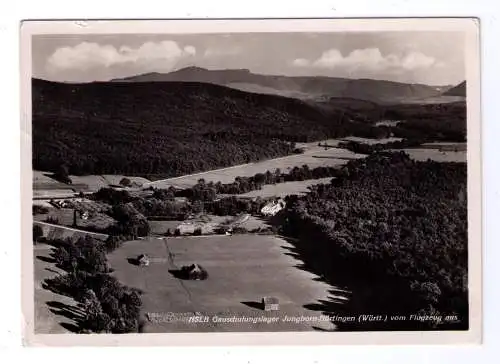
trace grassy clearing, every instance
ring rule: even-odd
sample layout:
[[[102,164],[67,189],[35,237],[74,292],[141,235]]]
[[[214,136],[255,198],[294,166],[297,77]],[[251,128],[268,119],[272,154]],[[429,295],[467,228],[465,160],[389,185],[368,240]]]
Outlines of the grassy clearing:
[[[366,144],[370,145],[375,144],[384,144],[392,142],[399,141],[403,140],[403,138],[399,138],[393,137],[389,138],[377,139],[368,138],[356,137],[353,136],[349,137],[343,138],[344,141],[352,141]]]
[[[211,317],[233,315],[250,317],[269,316],[297,316],[301,315],[315,316],[317,312],[307,310],[302,306],[321,297],[326,298],[332,287],[322,282],[314,280],[315,276],[294,266],[301,262],[286,254],[289,248],[288,243],[276,237],[252,235],[240,235],[229,237],[191,237],[159,239],[128,242],[107,257],[115,270],[114,274],[123,284],[143,290],[143,313],[175,313],[182,314],[198,312]],[[222,323],[148,322],[144,332],[277,331],[304,331],[313,330],[313,326],[333,328],[331,323],[289,323],[280,321],[272,324],[262,323]],[[168,271],[196,262],[208,270],[209,278],[205,281],[181,281],[173,277]],[[274,296],[280,299],[280,311],[267,313],[254,307],[252,303],[268,295]],[[147,254],[151,260],[149,267],[140,267],[129,264],[127,260],[140,254]]]

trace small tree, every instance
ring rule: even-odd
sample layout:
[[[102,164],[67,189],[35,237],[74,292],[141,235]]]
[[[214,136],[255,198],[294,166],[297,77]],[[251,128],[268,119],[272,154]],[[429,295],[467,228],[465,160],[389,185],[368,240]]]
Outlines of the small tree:
[[[42,214],[46,214],[50,211],[49,210],[47,207],[39,205],[33,205],[33,215]]]
[[[39,242],[42,237],[43,239],[43,231],[42,227],[38,225],[34,225],[33,228],[33,239],[34,243],[35,243]]]
[[[194,231],[193,235],[198,235],[196,236],[202,235],[202,229],[201,227],[197,227]]]
[[[66,164],[61,164],[54,174],[55,178],[66,184],[71,184],[72,182],[71,178],[69,176],[69,172],[68,168]]]
[[[130,179],[126,177],[125,177],[120,180],[119,184],[126,187],[129,187],[131,184],[132,183]]]

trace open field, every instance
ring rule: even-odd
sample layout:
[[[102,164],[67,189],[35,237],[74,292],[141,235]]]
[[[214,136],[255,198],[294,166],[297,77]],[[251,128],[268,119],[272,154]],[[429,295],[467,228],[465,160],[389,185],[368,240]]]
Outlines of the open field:
[[[264,185],[261,190],[256,190],[243,194],[236,196],[247,197],[255,197],[259,196],[265,198],[274,196],[283,198],[288,195],[293,194],[301,195],[309,192],[308,187],[309,186],[320,184],[329,184],[333,177],[325,177],[327,178],[305,180],[303,181],[294,181],[276,184]]]
[[[59,182],[49,176],[50,172],[39,171],[33,170],[33,178],[34,196],[40,196],[57,193],[74,195],[74,193],[70,190],[74,188],[86,191],[96,191],[103,187],[108,187],[112,185],[117,186],[123,178],[128,178],[131,182],[131,187],[139,187],[150,181],[145,178],[120,175],[90,175],[80,176],[70,175],[72,182],[71,186]]]
[[[59,182],[48,176],[51,172],[39,171],[33,170],[33,183],[42,184],[55,184],[55,185],[59,184]]]
[[[250,216],[247,220],[240,224],[238,226],[247,230],[250,231],[257,229],[265,229],[270,227],[270,225],[268,224],[262,219],[258,217],[254,216]]]
[[[318,146],[318,142],[310,143],[297,144],[298,147],[305,147],[305,153],[273,159],[215,170],[189,175],[152,182],[146,185],[158,188],[166,188],[173,186],[180,188],[187,188],[192,186],[197,183],[199,179],[205,179],[206,182],[215,182],[230,183],[234,181],[235,177],[252,176],[258,173],[264,173],[268,170],[272,172],[279,168],[282,172],[286,172],[296,166],[308,165],[311,169],[320,166],[338,166],[346,163],[347,160],[351,159],[364,157],[364,155],[354,153],[345,149],[335,148],[330,148],[326,149]],[[336,141],[325,141],[329,145],[337,145],[332,143]]]
[[[287,255],[289,244],[278,237],[252,235],[220,236],[190,238],[186,237],[178,238],[156,239],[128,242],[107,257],[115,270],[114,274],[121,283],[143,290],[143,314],[158,314],[164,317],[170,313],[181,315],[192,315],[196,312],[209,316],[209,323],[190,323],[181,321],[169,322],[164,319],[146,323],[145,332],[276,331],[312,331],[314,326],[325,329],[334,329],[333,324],[329,322],[282,322],[283,316],[317,316],[318,312],[306,310],[303,306],[318,299],[327,298],[333,288],[325,283],[314,279],[316,276],[295,266],[301,262]],[[208,270],[209,278],[205,281],[183,281],[173,277],[169,271],[194,262],[198,263]],[[234,315],[241,317],[276,317],[277,322],[271,323],[222,323],[213,321],[214,316],[229,317]],[[276,296],[280,301],[280,312],[266,312],[254,306],[264,296]],[[140,254],[147,254],[151,260],[150,266],[142,267],[129,264],[127,260]]]
[[[54,263],[50,263],[50,258],[51,246],[39,243],[33,247],[34,258],[34,316],[35,334],[50,334],[67,333],[71,332],[61,325],[73,325],[73,320],[59,313],[62,313],[76,307],[76,303],[72,298],[52,292],[52,291],[42,288],[43,281],[48,278],[53,278],[65,272],[55,267]]]
[[[34,189],[33,192],[33,197],[39,199],[63,198],[71,198],[75,196],[75,192],[69,189],[56,189],[52,190],[48,189]]]
[[[379,139],[367,138],[357,137],[351,136],[353,137],[347,137],[342,139],[345,141],[352,141],[366,144],[370,145],[377,144],[385,144],[391,142],[400,141],[404,138],[390,137],[392,138],[383,138]]]
[[[159,221],[149,220],[148,223],[150,227],[150,231],[152,235],[164,235],[169,228],[172,234],[175,230],[183,221]]]

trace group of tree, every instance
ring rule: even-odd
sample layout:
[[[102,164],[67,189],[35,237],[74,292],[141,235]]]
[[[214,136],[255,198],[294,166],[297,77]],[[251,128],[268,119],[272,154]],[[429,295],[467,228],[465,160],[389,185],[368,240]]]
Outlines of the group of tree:
[[[261,189],[264,185],[323,178],[330,177],[336,177],[342,174],[341,169],[337,167],[325,166],[314,167],[312,170],[307,164],[300,167],[295,166],[287,173],[282,173],[279,168],[272,172],[268,170],[264,173],[258,173],[253,176],[245,177],[236,176],[234,182],[225,184],[220,182],[215,183],[211,181],[207,183],[204,179],[200,179],[193,187],[173,192],[171,190],[169,196],[186,197],[194,201],[213,201],[221,194],[243,194],[252,191]],[[168,192],[154,192],[159,195],[161,193],[165,194]],[[160,191],[166,190],[156,190]]]
[[[465,163],[416,162],[404,153],[384,153],[373,154],[362,160],[350,161],[346,166],[346,175],[327,184],[314,186],[305,197],[289,196],[286,210],[285,231],[305,242],[308,251],[317,252],[305,262],[315,267],[322,266],[320,274],[327,274],[332,267],[338,268],[351,277],[359,276],[366,292],[369,287],[384,287],[384,291],[379,290],[365,300],[366,307],[376,301],[381,303],[375,310],[390,310],[394,314],[409,314],[417,312],[439,312],[443,314],[457,314],[462,328],[467,325],[468,311],[467,266],[468,257],[467,244],[467,204],[464,192],[467,170]]]
[[[134,240],[138,237],[143,237],[149,235],[150,227],[146,217],[136,208],[132,202],[126,203],[119,203],[112,206],[110,214],[116,221],[116,224],[111,227],[109,231],[111,235],[120,236],[127,236]]]
[[[49,211],[49,210],[46,206],[38,205],[34,204],[32,208],[32,211],[33,215],[43,215],[48,213]]]
[[[404,139],[402,140],[398,140],[385,143],[378,143],[370,144],[361,142],[353,141],[340,142],[337,147],[341,148],[346,149],[358,154],[370,154],[386,150],[395,149],[400,149],[417,147],[426,141],[422,139]]]
[[[81,332],[94,333],[122,333],[139,332],[140,326],[140,316],[141,300],[140,293],[136,290],[123,285],[114,277],[109,274],[111,270],[106,256],[106,244],[87,236],[75,242],[67,240],[60,240],[52,242],[55,247],[53,257],[58,267],[67,272],[54,278],[46,279],[44,283],[47,287],[74,298],[83,312],[83,317],[78,320],[79,327]]]

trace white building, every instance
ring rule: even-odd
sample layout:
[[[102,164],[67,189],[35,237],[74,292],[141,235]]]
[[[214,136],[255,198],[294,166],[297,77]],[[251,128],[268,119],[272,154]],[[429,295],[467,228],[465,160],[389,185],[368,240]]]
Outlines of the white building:
[[[284,200],[280,199],[278,201],[274,201],[269,203],[266,205],[261,209],[261,213],[265,216],[274,216],[286,206]]]

